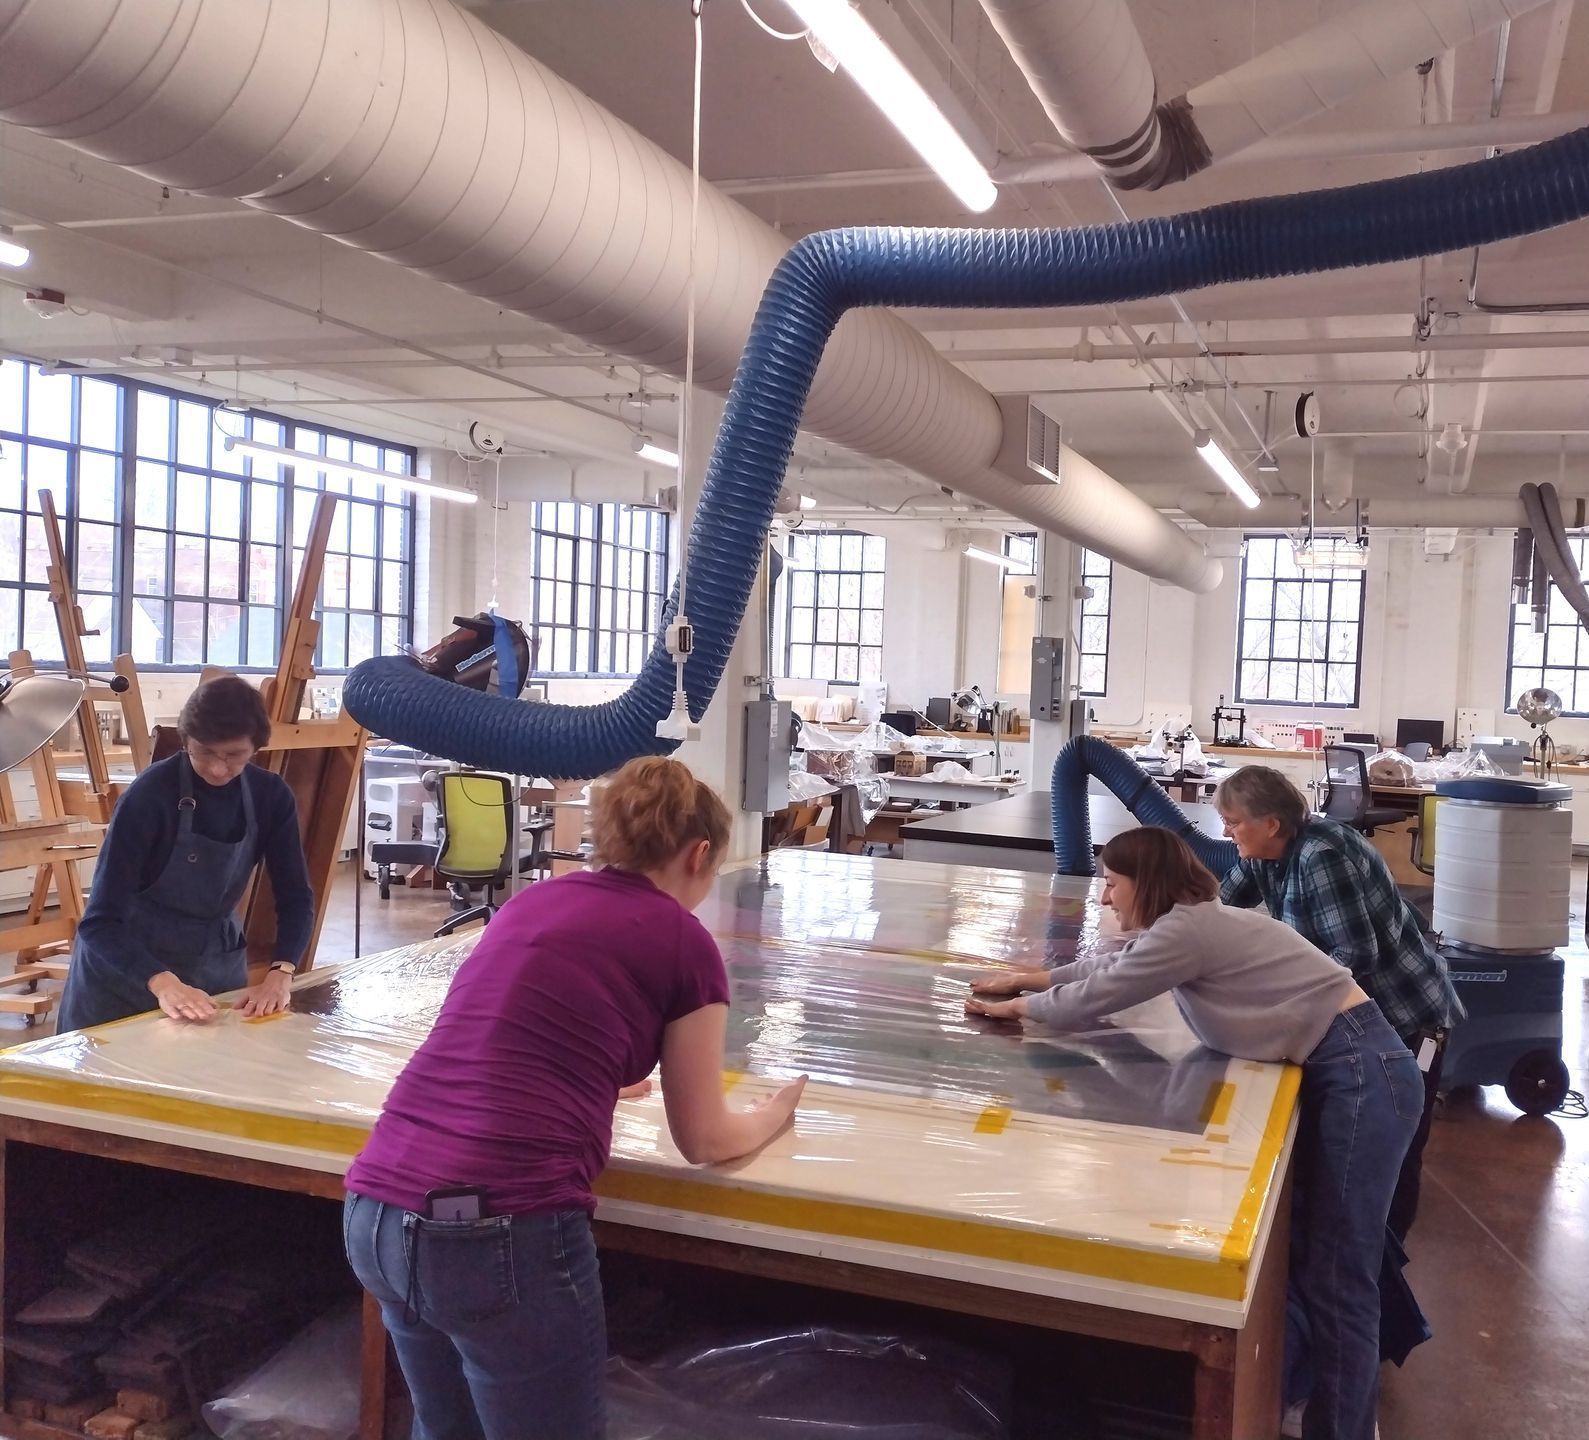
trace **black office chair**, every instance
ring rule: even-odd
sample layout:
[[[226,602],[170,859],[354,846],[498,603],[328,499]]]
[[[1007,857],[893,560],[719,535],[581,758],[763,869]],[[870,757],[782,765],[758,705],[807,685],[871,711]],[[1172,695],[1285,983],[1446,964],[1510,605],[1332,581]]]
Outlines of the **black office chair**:
[[[1365,756],[1361,750],[1348,746],[1326,746],[1324,750],[1327,784],[1322,810],[1324,815],[1357,829],[1366,835],[1372,834],[1378,826],[1396,824],[1408,818],[1405,812],[1393,808],[1373,806]]]

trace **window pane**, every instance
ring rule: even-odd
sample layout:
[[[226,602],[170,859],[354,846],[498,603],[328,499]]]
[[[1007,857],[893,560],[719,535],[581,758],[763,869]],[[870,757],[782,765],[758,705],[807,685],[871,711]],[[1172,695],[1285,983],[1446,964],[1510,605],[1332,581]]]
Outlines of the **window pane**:
[[[137,440],[137,452],[139,456],[165,460],[172,459],[170,430],[172,421],[172,403],[170,397],[139,389],[136,410]]]
[[[255,481],[250,487],[249,514],[250,539],[263,542],[276,542],[279,538],[279,513],[282,492],[279,486]]]
[[[198,664],[202,662],[205,633],[204,604],[195,602],[179,600],[172,605],[172,633],[171,662],[177,664]]]
[[[59,631],[47,592],[29,589],[23,596],[23,624],[22,647],[30,652],[35,660],[61,662],[64,658]]]
[[[234,605],[211,605],[208,609],[207,663],[233,667],[241,662],[241,608]]]
[[[137,465],[135,479],[135,514],[138,525],[163,526],[169,523],[169,501],[172,471],[167,466],[141,461]]]
[[[120,387],[106,381],[85,376],[79,383],[80,409],[80,444],[107,451],[120,450],[120,439],[118,427]]]
[[[17,434],[23,433],[24,364],[18,360],[0,359],[0,429]]]
[[[72,438],[72,377],[66,373],[47,374],[35,366],[30,370],[28,382],[27,430],[34,437],[70,442]]]
[[[211,411],[209,406],[181,400],[177,406],[177,423],[178,435],[177,458],[179,463],[205,469],[209,462],[209,438],[211,427]]]
[[[134,603],[132,615],[133,626],[131,652],[136,660],[145,663],[161,663],[166,657],[166,603],[160,599],[139,598]]]
[[[77,529],[77,564],[74,578],[76,586],[80,591],[110,592],[113,588],[115,553],[115,529],[108,525],[81,523]]]
[[[356,557],[350,562],[349,579],[349,605],[356,609],[373,610],[375,606],[375,562],[370,558]]]
[[[140,529],[135,532],[132,582],[131,587],[134,593],[146,595],[162,595],[168,592],[167,537],[162,533]]]
[[[0,582],[15,584],[20,580],[22,559],[21,550],[22,518],[19,514],[0,511]],[[0,594],[0,606],[8,606],[12,604],[14,596]]]
[[[240,598],[241,547],[236,542],[221,540],[211,540],[209,550],[209,575],[208,594],[214,598],[233,600]]]
[[[273,609],[264,607],[250,607],[248,613],[247,665],[258,668],[272,668],[277,662],[275,642],[275,625],[276,613]]]
[[[210,534],[227,538],[239,538],[242,532],[241,525],[242,488],[239,482],[215,477],[210,483]]]
[[[67,491],[68,454],[67,450],[37,445],[28,445],[26,458],[28,495],[28,508],[38,514],[40,507],[38,496],[41,491],[50,490],[58,510],[65,507]]]
[[[21,447],[13,443],[0,444],[0,507],[21,510],[23,503],[23,473]]]
[[[175,527],[179,530],[202,535],[208,532],[207,513],[208,482],[204,476],[188,471],[179,471],[177,477]]]
[[[113,455],[82,452],[79,456],[77,493],[77,514],[84,519],[113,522],[117,519],[116,482],[117,462]]]
[[[375,653],[375,619],[373,615],[351,615],[349,619],[348,652],[347,662],[350,667],[372,657]]]
[[[205,593],[207,544],[202,537],[177,534],[174,542],[173,595],[195,597]],[[180,638],[184,632],[179,618],[173,633]]]
[[[347,666],[347,618],[345,614],[327,613],[322,618],[320,644],[324,667],[330,669],[341,669]]]

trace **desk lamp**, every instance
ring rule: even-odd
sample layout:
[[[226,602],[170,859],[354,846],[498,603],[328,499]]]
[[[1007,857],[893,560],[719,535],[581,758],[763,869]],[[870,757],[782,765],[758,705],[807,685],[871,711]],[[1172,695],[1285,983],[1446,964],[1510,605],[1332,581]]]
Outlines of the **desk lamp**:
[[[1531,747],[1530,756],[1537,778],[1543,780],[1554,777],[1556,760],[1554,743],[1548,732],[1548,724],[1562,714],[1563,702],[1557,692],[1538,687],[1523,692],[1517,699],[1518,716],[1539,732]]]
[[[21,765],[53,739],[77,714],[87,687],[86,681],[97,677],[71,672],[36,672],[19,676],[9,671],[0,674],[0,774]],[[117,694],[127,689],[130,682],[120,674],[105,681]]]

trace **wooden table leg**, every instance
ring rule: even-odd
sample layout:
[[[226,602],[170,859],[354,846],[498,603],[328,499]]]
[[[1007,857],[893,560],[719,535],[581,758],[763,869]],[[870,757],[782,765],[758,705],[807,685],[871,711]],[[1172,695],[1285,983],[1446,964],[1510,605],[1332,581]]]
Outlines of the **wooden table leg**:
[[[362,1299],[361,1354],[361,1382],[359,1416],[359,1440],[383,1440],[386,1421],[388,1342],[379,1303],[366,1291]]]

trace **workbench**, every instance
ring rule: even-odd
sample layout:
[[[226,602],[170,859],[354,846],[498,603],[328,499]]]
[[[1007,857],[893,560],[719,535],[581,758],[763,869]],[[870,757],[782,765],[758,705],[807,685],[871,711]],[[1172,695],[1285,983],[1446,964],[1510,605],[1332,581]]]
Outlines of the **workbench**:
[[[1008,799],[907,825],[902,831],[905,860],[958,864],[981,864],[1048,875],[1055,870],[1051,799],[1048,791],[1029,791]],[[1088,794],[1088,804],[1093,847],[1097,850],[1116,834],[1141,825],[1114,795]],[[1202,833],[1216,839],[1224,838],[1223,822],[1216,808],[1205,803],[1179,806]]]
[[[601,1246],[1187,1354],[1194,1360],[1194,1440],[1247,1440],[1276,1433],[1287,1244],[1285,1181],[1295,1123],[1297,1070],[1228,1059],[1199,1048],[1167,996],[1094,1033],[1069,1038],[964,1016],[968,981],[994,967],[1063,963],[1104,924],[1091,881],[783,850],[723,876],[699,913],[724,950],[733,990],[725,1082],[735,1102],[750,1103],[796,1072],[812,1077],[796,1124],[748,1160],[714,1168],[687,1166],[671,1143],[659,1094],[618,1106],[611,1166],[599,1184],[598,1237]],[[185,1027],[152,1015],[0,1053],[0,1162],[17,1162],[0,1193],[12,1247],[24,1222],[51,1224],[50,1198],[26,1189],[41,1153],[65,1165],[81,1155],[333,1199],[394,1078],[426,1033],[474,936],[319,967],[296,981],[291,1014],[249,1022],[228,1010],[211,1026]],[[368,1306],[362,1434],[375,1440],[383,1421],[385,1342]]]

